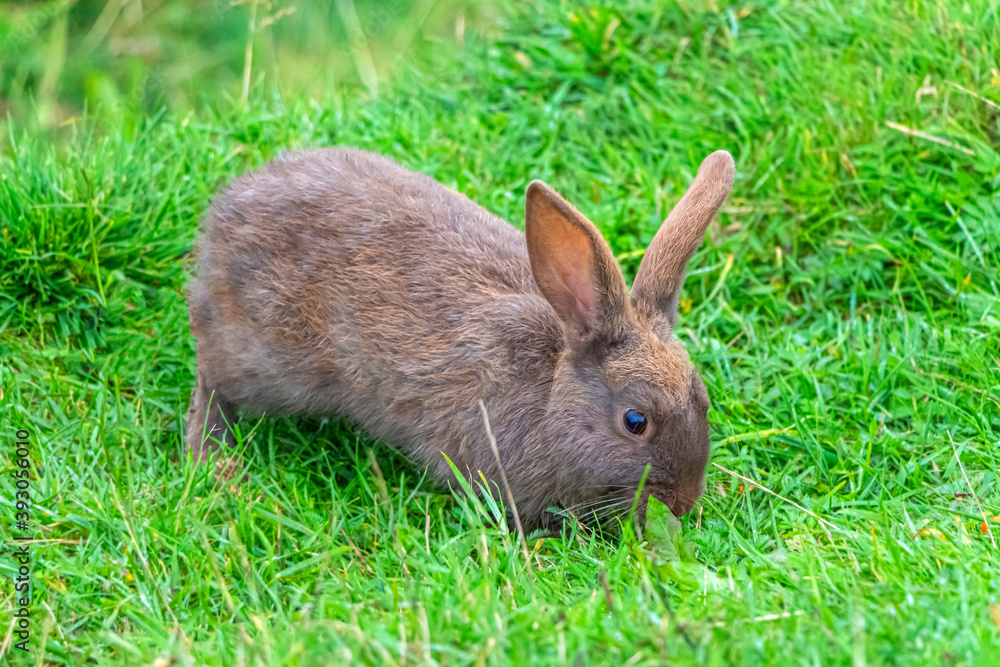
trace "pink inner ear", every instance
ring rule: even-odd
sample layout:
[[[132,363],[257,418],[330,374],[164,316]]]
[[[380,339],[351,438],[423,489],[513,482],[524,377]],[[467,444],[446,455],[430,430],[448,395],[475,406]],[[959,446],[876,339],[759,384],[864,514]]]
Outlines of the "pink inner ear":
[[[589,329],[592,325],[596,302],[593,285],[589,280],[581,279],[590,277],[582,274],[578,267],[571,271],[562,271],[560,277],[568,292],[575,301],[575,307],[581,317],[581,321]],[[581,267],[589,274],[589,267],[585,265]]]
[[[535,281],[561,320],[579,333],[589,333],[598,326],[599,306],[605,289],[598,282],[596,263],[598,259],[595,237],[599,240],[599,233],[591,224],[544,184],[535,181],[529,188],[527,195],[526,232],[530,260]]]
[[[585,233],[554,210],[550,209],[545,217],[546,226],[543,234],[548,250],[549,270],[558,283],[555,287],[557,294],[547,293],[548,297],[562,318],[574,321],[586,330],[592,329],[597,296],[592,273],[593,250]],[[563,309],[556,305],[557,301],[563,303]]]

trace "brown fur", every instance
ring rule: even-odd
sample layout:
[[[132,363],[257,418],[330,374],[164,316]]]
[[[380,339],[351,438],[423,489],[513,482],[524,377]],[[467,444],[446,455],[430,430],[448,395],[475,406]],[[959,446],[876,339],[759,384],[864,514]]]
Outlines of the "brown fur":
[[[234,405],[255,413],[342,414],[398,448],[446,482],[451,475],[442,452],[471,477],[479,471],[499,483],[499,474],[477,405],[484,400],[516,504],[528,527],[543,525],[548,506],[585,509],[604,499],[628,503],[649,463],[647,488],[682,515],[701,494],[708,455],[707,393],[682,348],[670,333],[685,267],[732,182],[732,159],[722,151],[708,157],[691,189],[665,223],[641,265],[632,297],[606,242],[591,223],[544,184],[534,181],[527,191],[526,235],[462,196],[383,157],[351,148],[293,152],[236,181],[209,209],[201,242],[199,273],[190,286],[190,321],[197,340],[198,377],[188,418],[188,445],[196,459],[206,460],[215,440],[226,441]],[[621,414],[630,406],[645,413],[651,424],[640,437],[625,431]]]

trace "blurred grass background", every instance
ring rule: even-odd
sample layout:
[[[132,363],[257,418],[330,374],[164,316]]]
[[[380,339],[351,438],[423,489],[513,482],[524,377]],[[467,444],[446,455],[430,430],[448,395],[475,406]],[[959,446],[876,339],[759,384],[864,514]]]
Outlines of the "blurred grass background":
[[[995,0],[792,2],[780,0],[645,0],[577,2],[240,2],[106,1],[0,3],[0,406],[6,426],[30,429],[35,446],[37,659],[52,664],[430,664],[987,665],[1000,663],[1000,580],[996,577],[1000,414],[1000,4]],[[797,503],[776,498],[713,466],[701,507],[685,519],[669,562],[640,534],[600,535],[582,526],[565,538],[532,536],[532,568],[491,509],[432,488],[406,463],[340,421],[265,419],[248,439],[249,480],[229,487],[185,462],[180,448],[194,359],[183,294],[199,217],[214,194],[233,178],[287,149],[341,143],[382,152],[461,191],[518,226],[522,223],[524,186],[544,178],[596,221],[631,279],[646,245],[706,154],[725,147],[738,161],[734,191],[690,266],[678,332],[712,394],[713,461]],[[0,476],[4,536],[10,531],[11,458],[1,449]],[[9,627],[11,563],[0,557],[0,632]]]
[[[493,4],[468,0],[389,0],[385,2],[293,0],[112,0],[101,2],[81,0],[27,1],[4,2],[0,40],[0,111],[19,125],[49,130],[65,126],[85,113],[129,118],[134,122],[166,108],[181,111],[228,103],[246,105],[252,89],[255,99],[328,99],[359,88],[374,97],[403,65],[418,65],[440,41],[462,44],[469,33],[494,26],[499,14]]]

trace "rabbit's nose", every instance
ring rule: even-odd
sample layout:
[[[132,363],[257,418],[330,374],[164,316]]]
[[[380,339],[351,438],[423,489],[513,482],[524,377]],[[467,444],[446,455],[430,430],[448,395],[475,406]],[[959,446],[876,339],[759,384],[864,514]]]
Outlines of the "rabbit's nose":
[[[680,517],[689,512],[694,505],[696,499],[690,497],[682,491],[671,489],[663,493],[661,499],[676,517]]]
[[[663,501],[669,508],[676,517],[680,517],[689,512],[694,506],[702,494],[704,487],[703,481],[700,479],[688,482],[683,482],[668,490]]]
[[[668,507],[675,516],[681,516],[678,512],[677,505],[678,498],[677,493],[673,490],[669,490],[662,494],[663,495],[662,500]]]
[[[680,517],[688,513],[692,508],[694,504],[694,500],[682,499],[677,493],[671,493],[672,501],[667,503],[668,506],[671,511],[676,517]]]

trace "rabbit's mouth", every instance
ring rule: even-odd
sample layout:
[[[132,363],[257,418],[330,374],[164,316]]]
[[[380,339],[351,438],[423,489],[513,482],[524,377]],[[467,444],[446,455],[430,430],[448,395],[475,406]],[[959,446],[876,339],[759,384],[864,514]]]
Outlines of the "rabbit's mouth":
[[[564,505],[557,513],[567,517],[571,516],[586,524],[602,524],[614,519],[624,518],[628,515],[635,501],[635,493],[634,489],[630,492],[622,488],[620,489],[608,489],[598,495],[583,501]]]
[[[703,482],[699,480],[687,483],[683,480],[679,483],[668,487],[650,486],[649,494],[667,506],[676,517],[681,517],[691,511],[703,493]],[[647,501],[645,497],[642,506],[643,520]]]
[[[652,493],[651,495],[666,505],[676,517],[680,517],[690,512],[698,498],[692,498],[685,495],[674,489],[671,489],[661,493]]]
[[[701,494],[696,495],[686,492],[684,488],[678,488],[655,485],[647,488],[638,499],[635,487],[609,487],[597,496],[584,501],[564,506],[558,513],[567,516],[572,516],[586,524],[604,524],[610,521],[625,519],[633,510],[640,523],[646,523],[646,511],[649,497],[652,496],[667,506],[676,517],[680,517],[691,511]]]

